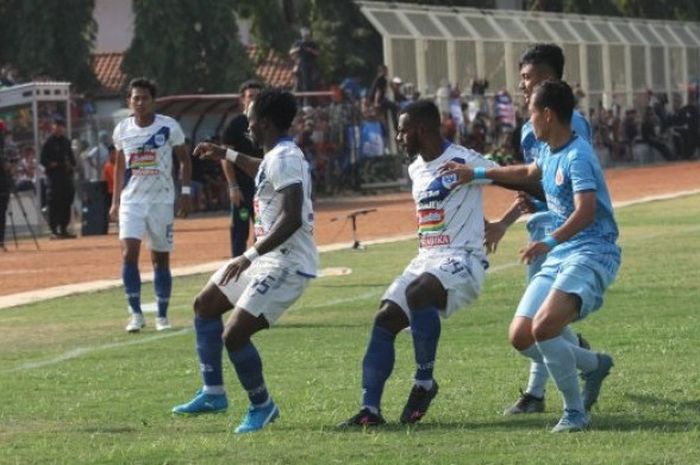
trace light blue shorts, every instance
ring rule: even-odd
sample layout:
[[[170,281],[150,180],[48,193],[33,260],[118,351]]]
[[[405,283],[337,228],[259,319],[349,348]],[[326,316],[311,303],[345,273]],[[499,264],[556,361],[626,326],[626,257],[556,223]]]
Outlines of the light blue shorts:
[[[601,263],[600,258],[581,254],[573,254],[561,260],[554,258],[546,260],[539,273],[532,279],[519,303],[515,316],[533,319],[552,289],[576,295],[582,300],[577,320],[582,320],[602,306],[604,292],[614,280],[619,268],[619,256],[604,257],[605,266]]]
[[[553,214],[549,211],[540,211],[531,215],[526,224],[526,228],[528,232],[528,238],[530,242],[542,241],[546,235],[551,233],[553,229]],[[547,255],[542,255],[535,258],[531,263],[527,265],[527,282],[529,283],[532,279],[540,270],[546,259]]]

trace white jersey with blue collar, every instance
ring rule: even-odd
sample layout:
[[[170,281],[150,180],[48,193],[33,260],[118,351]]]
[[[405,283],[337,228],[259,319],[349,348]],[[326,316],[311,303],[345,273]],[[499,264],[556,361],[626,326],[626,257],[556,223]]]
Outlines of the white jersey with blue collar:
[[[137,125],[133,116],[124,119],[114,128],[113,139],[116,149],[123,153],[125,170],[124,186],[121,192],[120,204],[159,203],[173,204],[175,199],[175,189],[172,175],[173,163],[173,149],[185,142],[184,134],[178,122],[172,118],[164,115],[155,114],[153,123],[145,128]]]
[[[310,277],[316,276],[319,261],[317,248],[313,237],[314,215],[311,197],[311,180],[309,167],[303,153],[291,138],[281,138],[274,148],[266,153],[260,165],[255,179],[256,189],[254,199],[255,221],[254,225],[256,240],[261,240],[267,235],[283,211],[283,199],[280,191],[293,184],[301,184],[303,190],[302,223],[301,227],[279,247],[267,253],[264,257],[295,264],[297,273]]]
[[[412,192],[416,207],[420,253],[466,251],[483,256],[484,221],[481,183],[476,182],[452,187],[456,177],[452,175],[441,175],[437,170],[449,160],[475,167],[494,167],[498,165],[472,150],[453,144],[445,143],[443,154],[427,163],[420,155],[409,167],[409,175],[412,182]]]

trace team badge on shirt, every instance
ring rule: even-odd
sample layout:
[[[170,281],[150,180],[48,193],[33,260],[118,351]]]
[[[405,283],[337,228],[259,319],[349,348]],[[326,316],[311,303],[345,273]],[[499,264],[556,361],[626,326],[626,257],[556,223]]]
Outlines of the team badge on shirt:
[[[556,173],[555,180],[555,182],[557,186],[561,186],[564,182],[564,176],[563,172],[561,168],[559,168]]]

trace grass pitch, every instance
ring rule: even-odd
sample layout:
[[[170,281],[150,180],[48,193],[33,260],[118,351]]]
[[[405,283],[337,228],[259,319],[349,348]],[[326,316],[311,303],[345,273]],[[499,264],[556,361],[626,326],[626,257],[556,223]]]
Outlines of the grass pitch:
[[[175,279],[171,316],[176,328],[170,333],[155,333],[150,314],[147,329],[136,336],[123,332],[126,305],[121,289],[82,295],[0,311],[0,464],[375,464],[700,464],[700,345],[697,341],[700,251],[700,196],[627,207],[618,211],[624,264],[602,310],[576,326],[596,348],[613,354],[616,364],[594,409],[592,429],[584,433],[557,435],[548,433],[560,415],[561,401],[553,385],[549,384],[546,413],[517,417],[500,416],[526,383],[528,363],[507,344],[507,328],[524,286],[524,269],[517,263],[517,251],[524,240],[523,226],[515,226],[494,257],[481,300],[472,308],[458,313],[443,324],[436,374],[442,389],[422,423],[410,428],[396,422],[411,385],[413,370],[411,340],[406,333],[397,338],[397,365],[384,393],[383,412],[391,424],[376,430],[343,432],[334,426],[357,411],[360,394],[360,367],[372,318],[383,290],[415,254],[415,242],[403,242],[322,255],[322,265],[352,267],[352,275],[317,279],[277,326],[254,339],[263,357],[266,381],[281,410],[281,419],[260,433],[241,436],[232,433],[248,404],[229,364],[224,369],[230,404],[227,414],[189,418],[171,417],[171,406],[189,399],[200,386],[189,302],[209,276]],[[153,287],[144,285],[144,302]]]

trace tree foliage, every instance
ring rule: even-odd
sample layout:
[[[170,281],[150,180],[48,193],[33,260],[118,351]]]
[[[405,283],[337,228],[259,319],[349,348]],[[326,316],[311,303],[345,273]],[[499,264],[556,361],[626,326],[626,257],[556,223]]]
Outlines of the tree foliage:
[[[91,67],[91,52],[96,37],[97,25],[93,18],[94,0],[2,0],[0,4],[0,26],[2,30],[0,34],[0,60],[15,67],[21,80],[31,80],[38,77],[69,81],[79,90],[89,90],[98,84]]]
[[[133,6],[135,14],[134,37],[124,59],[123,69],[129,77],[147,76],[157,80],[161,94],[217,92],[233,92],[240,82],[252,76],[252,69],[243,46],[239,41],[237,24],[230,0],[169,0],[166,9],[159,0],[134,0]]]
[[[382,61],[381,43],[381,37],[361,13],[355,4],[351,2],[342,2],[336,3],[323,0],[314,0],[312,3],[310,23],[314,38],[320,45],[320,65],[327,82],[340,82],[344,77],[356,76],[362,78],[365,82],[372,80],[377,64]]]

